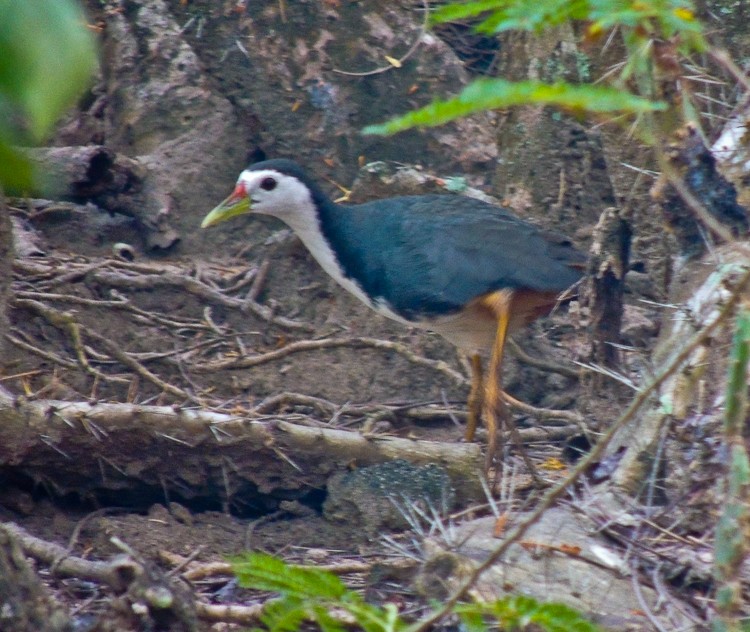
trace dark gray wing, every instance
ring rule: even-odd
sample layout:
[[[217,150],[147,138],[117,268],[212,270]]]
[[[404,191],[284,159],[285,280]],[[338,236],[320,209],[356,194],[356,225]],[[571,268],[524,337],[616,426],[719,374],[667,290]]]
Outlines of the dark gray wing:
[[[341,216],[335,223],[338,230],[328,235],[336,244],[345,273],[356,280],[370,296],[382,299],[395,311],[407,319],[455,312],[476,297],[501,288],[523,288],[540,291],[562,291],[580,279],[581,273],[578,269],[586,259],[564,237],[543,230],[518,218],[507,210],[481,201],[460,196],[433,195],[394,198],[348,208],[340,206]]]

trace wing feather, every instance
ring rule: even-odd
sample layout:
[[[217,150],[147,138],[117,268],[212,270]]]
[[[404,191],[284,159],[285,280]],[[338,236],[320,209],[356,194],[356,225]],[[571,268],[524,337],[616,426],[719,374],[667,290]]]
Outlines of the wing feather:
[[[444,195],[402,197],[350,207],[339,207],[341,215],[326,230],[329,240],[334,241],[345,273],[356,280],[369,295],[385,301],[394,311],[409,319],[457,311],[476,297],[498,289],[507,288],[543,291],[562,291],[580,279],[584,256],[563,236],[547,231],[522,220],[503,208],[467,197]]]

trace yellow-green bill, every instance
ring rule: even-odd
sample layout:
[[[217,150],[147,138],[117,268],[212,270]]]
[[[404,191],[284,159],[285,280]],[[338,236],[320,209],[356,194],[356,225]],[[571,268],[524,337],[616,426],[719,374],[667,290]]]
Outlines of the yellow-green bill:
[[[211,211],[203,220],[201,224],[201,228],[206,228],[227,220],[233,217],[249,212],[251,207],[249,197],[245,194],[244,189],[240,192],[239,187],[234,192]]]

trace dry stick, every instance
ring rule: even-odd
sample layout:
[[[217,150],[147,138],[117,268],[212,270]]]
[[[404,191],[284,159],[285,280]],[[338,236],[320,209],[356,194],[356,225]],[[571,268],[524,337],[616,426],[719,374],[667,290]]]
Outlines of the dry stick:
[[[468,385],[468,379],[459,372],[453,369],[445,362],[426,358],[417,354],[404,344],[392,341],[365,337],[351,337],[314,340],[304,340],[294,342],[273,351],[243,358],[214,362],[194,367],[197,370],[206,372],[223,369],[236,369],[253,367],[279,359],[296,352],[346,347],[368,347],[381,350],[393,351],[404,357],[412,363],[430,368],[446,375],[459,385],[464,386]]]
[[[503,392],[503,399],[513,408],[527,414],[543,420],[561,419],[571,423],[581,425],[584,420],[583,416],[574,411],[555,409],[549,409],[536,407],[522,402],[511,396],[507,393]]]
[[[543,370],[556,373],[576,379],[580,379],[580,371],[566,366],[536,358],[526,353],[518,344],[515,340],[509,337],[506,343],[510,348],[518,360],[530,366]]]
[[[17,299],[13,302],[16,306],[28,308],[38,313],[54,325],[68,329],[72,339],[80,365],[85,371],[106,380],[108,376],[94,369],[88,364],[80,335],[80,327],[71,314],[57,310],[35,300],[23,299]],[[87,335],[95,340],[105,348],[110,355],[142,377],[156,385],[166,392],[199,404],[197,399],[187,392],[164,381],[154,374],[108,339],[92,330],[88,330]]]
[[[63,312],[50,307],[36,300],[22,299],[15,299],[12,304],[17,307],[29,309],[37,313],[55,327],[67,331],[71,339],[79,365],[85,372],[96,375],[98,373],[89,365],[83,345],[80,332],[80,325],[75,320],[72,314],[68,312]]]
[[[349,416],[359,416],[374,415],[381,416],[392,415],[400,412],[404,415],[421,419],[432,419],[446,416],[455,412],[445,408],[441,409],[424,407],[418,408],[419,404],[349,404],[339,405],[325,399],[294,392],[287,391],[266,398],[250,409],[250,414],[261,415],[271,414],[274,410],[286,405],[297,405],[313,407],[325,415],[338,418],[345,414]],[[332,419],[327,423],[332,427],[336,427]]]
[[[197,404],[201,403],[197,398],[186,391],[166,382],[150,371],[130,355],[106,338],[95,332],[88,330],[87,335],[93,338],[106,349],[107,353],[132,370],[137,374],[160,388],[164,391]]]
[[[426,420],[433,420],[451,415],[465,419],[468,414],[466,411],[453,410],[449,408],[432,408],[425,406],[408,404],[400,405],[378,404],[349,405],[341,406],[327,400],[293,392],[285,392],[264,399],[249,411],[256,415],[267,415],[277,408],[284,405],[298,405],[314,407],[324,414],[332,416],[346,414],[350,416],[378,415],[382,416],[400,414],[413,419]],[[536,427],[517,430],[523,443],[543,441],[559,441],[580,432],[580,427],[584,420],[571,411],[534,408],[510,398],[509,405],[546,420],[568,418],[568,414],[573,424]],[[336,426],[331,421],[327,424],[307,424],[326,427]]]
[[[176,365],[178,361],[173,357],[179,355],[187,356],[188,353],[201,349],[207,349],[213,347],[219,347],[224,343],[220,340],[212,339],[207,339],[196,343],[162,352],[129,352],[130,356],[142,362],[158,360],[164,360]]]
[[[176,286],[198,297],[216,303],[239,309],[245,309],[252,312],[259,317],[268,322],[291,329],[311,330],[312,326],[306,323],[274,315],[271,309],[254,301],[232,297],[197,280],[174,272],[146,270],[152,274],[137,276],[130,276],[111,270],[103,270],[99,269],[93,272],[94,277],[97,281],[111,286],[128,288],[132,290],[169,286]]]
[[[202,552],[205,546],[202,545],[198,545],[187,557],[183,557],[182,561],[175,566],[167,575],[169,577],[173,577],[179,573],[196,559]]]
[[[668,632],[656,617],[651,607],[647,602],[643,593],[641,584],[638,580],[637,568],[631,567],[631,583],[633,592],[640,607],[640,609],[657,632]]]
[[[159,555],[164,560],[176,567],[168,573],[173,575],[177,569],[189,563],[194,564],[189,568],[181,573],[181,577],[188,581],[194,582],[215,577],[234,576],[233,566],[231,563],[221,562],[195,563],[187,557],[164,551],[160,551]],[[351,561],[346,561],[329,564],[317,564],[313,565],[295,564],[296,567],[311,568],[321,571],[333,573],[338,575],[364,573],[369,573],[375,564],[369,562]],[[394,564],[390,567],[404,567],[405,565]],[[414,566],[410,563],[409,567]]]
[[[246,626],[257,622],[262,614],[265,604],[257,604],[248,606],[232,605],[211,604],[200,601],[195,602],[196,613],[199,618],[206,621],[229,623],[234,623]]]
[[[391,63],[388,66],[380,67],[371,71],[359,72],[344,71],[333,67],[332,72],[346,76],[359,77],[369,76],[386,72],[400,67],[416,50],[422,41],[429,27],[429,0],[423,0],[425,14],[422,26],[418,35],[411,46],[404,55],[397,60],[397,64]]]
[[[19,543],[25,554],[50,565],[53,575],[81,578],[102,583],[110,587],[118,593],[122,593],[129,587],[133,580],[144,573],[143,565],[127,547],[119,546],[127,551],[127,555],[119,555],[105,562],[89,560],[70,555],[66,548],[31,535],[13,522],[0,523],[0,529],[10,533]],[[252,621],[247,616],[249,612],[245,607],[243,622]],[[197,601],[196,609],[201,614],[201,606],[210,607]]]
[[[275,315],[274,310],[253,300],[249,296],[242,299],[230,297],[193,278],[171,273],[165,275],[167,281],[179,286],[198,297],[211,299],[239,308],[243,311],[250,311],[267,322],[292,329],[300,329],[311,330],[312,326],[306,323]]]
[[[76,269],[74,263],[69,261],[64,269],[72,267],[75,268],[72,271],[56,276],[49,281],[48,287],[56,287],[71,282],[75,282],[81,279],[91,272],[106,266],[111,262],[107,260],[86,264]],[[52,272],[57,271],[53,268]]]
[[[115,567],[112,563],[84,559],[79,557],[71,556],[66,548],[57,544],[43,540],[31,535],[19,526],[11,522],[0,523],[1,527],[12,534],[18,541],[26,554],[49,565],[55,564],[55,574],[80,578],[101,582],[111,586],[117,586]]]
[[[67,330],[72,342],[78,362],[78,366],[87,373],[97,378],[109,381],[117,381],[116,377],[112,378],[94,368],[89,364],[81,335],[80,324],[73,318],[72,314],[54,309],[38,301],[25,299],[13,299],[12,303],[13,307],[21,307],[33,310],[55,327]],[[18,341],[6,335],[13,343],[21,346]],[[63,366],[68,366],[67,362],[63,362]]]
[[[252,302],[256,301],[263,289],[270,267],[270,259],[264,259],[261,263],[252,282],[252,284],[245,298],[245,301]]]
[[[712,335],[713,331],[731,315],[737,303],[750,284],[750,271],[746,271],[724,307],[714,321],[704,326],[702,330],[693,335],[685,346],[661,372],[654,377],[650,384],[638,393],[626,410],[609,429],[586,457],[581,460],[568,477],[544,495],[539,504],[527,518],[510,531],[505,540],[495,548],[485,561],[478,565],[465,581],[464,580],[442,607],[407,628],[408,632],[423,632],[451,613],[456,605],[478,580],[483,573],[496,563],[512,544],[524,535],[527,531],[566,491],[573,484],[597,461],[602,457],[606,448],[618,430],[631,420],[653,392],[685,362],[697,347]]]
[[[11,380],[18,379],[35,376],[43,373],[45,371],[41,370],[31,370],[9,375],[0,376],[0,382]]]
[[[22,349],[60,366],[71,369],[77,369],[78,367],[77,363],[63,358],[55,354],[36,347],[10,334],[5,334],[6,339],[13,344]]]
[[[237,292],[249,284],[255,283],[254,279],[255,279],[258,273],[258,267],[252,267],[244,270],[240,279],[233,285],[224,287],[224,291],[231,293]],[[231,280],[232,281],[240,275],[234,275]],[[197,274],[198,278],[202,280],[201,274]]]
[[[122,307],[128,304],[128,299],[108,300],[94,299],[73,295],[48,292],[26,291],[16,291],[14,297],[22,299],[50,300],[55,301],[68,302],[82,305],[100,307]]]
[[[725,49],[709,48],[707,52],[710,57],[734,77],[737,82],[741,84],[747,93],[750,93],[750,81],[744,71],[738,67],[727,52]]]
[[[137,308],[129,300],[118,293],[116,300],[108,300],[92,299],[73,295],[45,292],[19,291],[15,293],[15,297],[21,299],[31,299],[57,301],[95,307],[110,307],[114,309],[121,309],[150,320],[157,323],[176,327],[191,328],[204,330],[208,328],[198,320],[193,321],[187,320],[182,322],[172,319]]]
[[[326,415],[332,415],[338,407],[330,401],[324,399],[293,392],[283,392],[276,395],[270,396],[264,399],[258,404],[252,408],[250,412],[257,415],[267,414],[285,405],[295,405],[308,406],[316,409]]]

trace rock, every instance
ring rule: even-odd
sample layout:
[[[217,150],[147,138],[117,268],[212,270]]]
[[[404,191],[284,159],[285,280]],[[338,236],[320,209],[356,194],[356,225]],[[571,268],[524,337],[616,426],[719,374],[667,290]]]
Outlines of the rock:
[[[413,525],[414,521],[421,522],[417,512],[424,512],[430,520],[451,510],[455,501],[455,493],[450,484],[450,478],[443,468],[436,465],[416,466],[404,460],[398,459],[391,461],[338,474],[332,477],[328,485],[328,497],[323,507],[325,517],[332,521],[360,525],[367,537],[374,537],[384,529],[405,529]]]
[[[609,629],[626,630],[652,630],[653,626],[643,612],[645,606],[665,629],[691,629],[692,624],[683,613],[671,607],[671,602],[662,600],[656,591],[633,580],[630,567],[623,554],[601,536],[593,535],[596,525],[567,507],[552,507],[525,534],[520,541],[512,545],[499,561],[485,572],[472,590],[471,596],[488,602],[519,593],[541,601],[564,603]],[[430,598],[443,599],[498,547],[501,541],[492,535],[497,521],[494,517],[485,517],[465,523],[455,528],[454,540],[450,543],[428,540],[424,545],[429,555],[415,583],[418,590]],[[514,521],[524,520],[523,513],[513,516]],[[634,589],[634,583],[638,583],[639,598]]]

